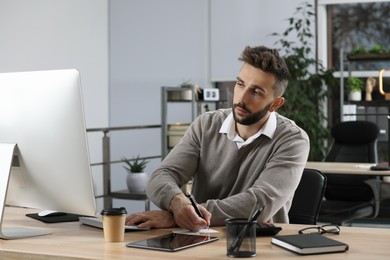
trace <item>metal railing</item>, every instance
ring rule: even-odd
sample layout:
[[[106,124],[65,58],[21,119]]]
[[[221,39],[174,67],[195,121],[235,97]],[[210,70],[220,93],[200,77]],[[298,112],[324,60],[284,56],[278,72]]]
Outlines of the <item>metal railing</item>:
[[[111,192],[111,164],[117,163],[121,163],[123,161],[117,160],[111,161],[110,152],[110,138],[109,133],[115,131],[122,131],[135,130],[155,128],[161,128],[161,125],[138,125],[134,126],[109,127],[101,128],[90,128],[86,129],[87,133],[96,132],[103,132],[102,143],[102,162],[92,163],[91,162],[91,166],[102,166],[103,184],[103,195],[96,196],[96,198],[103,198],[103,204],[104,208],[112,208],[112,199],[117,198],[135,200],[145,200],[145,210],[150,210],[150,202],[145,194],[133,194],[121,192]],[[142,159],[150,159],[161,158],[161,154],[156,156],[142,157]]]

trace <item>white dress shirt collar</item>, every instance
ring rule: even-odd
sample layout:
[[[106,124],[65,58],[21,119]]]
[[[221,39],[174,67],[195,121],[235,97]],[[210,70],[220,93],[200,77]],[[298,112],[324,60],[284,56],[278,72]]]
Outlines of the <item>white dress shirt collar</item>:
[[[247,145],[252,142],[258,137],[262,134],[267,136],[272,139],[273,136],[276,130],[276,117],[275,112],[271,112],[269,117],[268,119],[262,128],[256,133],[244,141],[238,134],[235,129],[235,123],[232,111],[224,121],[220,129],[219,133],[226,134],[227,134],[228,139],[232,140],[232,141],[236,142],[238,148],[240,148]]]

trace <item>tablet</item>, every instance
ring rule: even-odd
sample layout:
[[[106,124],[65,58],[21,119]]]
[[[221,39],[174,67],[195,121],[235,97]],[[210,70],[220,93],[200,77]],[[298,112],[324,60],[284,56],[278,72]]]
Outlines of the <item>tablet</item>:
[[[173,252],[176,251],[195,246],[207,243],[218,240],[218,238],[216,237],[197,235],[191,235],[172,233],[165,235],[151,238],[135,242],[131,242],[126,244],[127,247],[132,247],[139,248],[156,250]]]

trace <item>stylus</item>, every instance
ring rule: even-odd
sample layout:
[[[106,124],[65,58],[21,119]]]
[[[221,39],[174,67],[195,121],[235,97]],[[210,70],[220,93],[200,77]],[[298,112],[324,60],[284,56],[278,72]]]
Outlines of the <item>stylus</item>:
[[[190,201],[195,210],[195,211],[199,217],[203,218],[204,220],[204,217],[197,205],[196,201],[195,200],[195,199],[192,194],[188,193],[187,192],[186,196]]]

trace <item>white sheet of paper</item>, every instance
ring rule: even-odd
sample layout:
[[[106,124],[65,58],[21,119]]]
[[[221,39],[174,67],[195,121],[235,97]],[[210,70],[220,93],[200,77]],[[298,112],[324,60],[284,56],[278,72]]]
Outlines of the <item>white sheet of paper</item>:
[[[209,228],[205,228],[197,231],[191,231],[184,229],[177,229],[172,232],[174,233],[178,233],[183,234],[192,235],[207,234],[218,233],[219,231]]]

